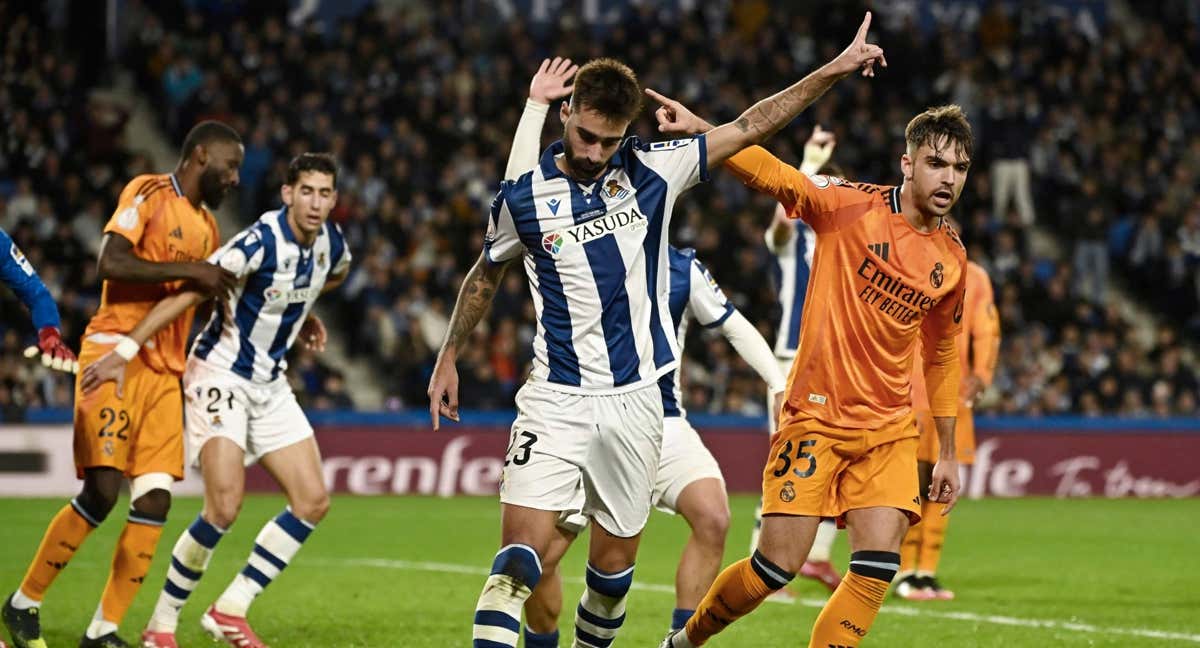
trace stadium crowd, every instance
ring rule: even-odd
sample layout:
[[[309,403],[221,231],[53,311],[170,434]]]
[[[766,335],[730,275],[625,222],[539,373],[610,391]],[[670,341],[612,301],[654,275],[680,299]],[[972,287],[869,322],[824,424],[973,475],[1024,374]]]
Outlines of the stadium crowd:
[[[529,3],[396,3],[333,21],[314,16],[292,25],[287,14],[248,3],[242,14],[127,2],[121,57],[160,112],[163,130],[175,141],[199,118],[231,122],[246,139],[239,213],[245,223],[276,204],[288,158],[303,150],[330,150],[343,163],[336,219],[357,260],[348,284],[332,296],[353,361],[373,363],[392,408],[423,407],[430,370],[463,274],[481,250],[485,208],[497,186],[532,72],[544,56],[565,55],[579,61],[616,52],[639,73],[641,82],[722,120],[832,56],[841,41],[820,35],[852,32],[861,8],[837,3],[700,3],[607,3],[595,14],[514,11]],[[774,153],[795,163],[814,122],[838,133],[834,162],[855,180],[896,183],[906,121],[919,108],[949,100],[965,107],[975,128],[977,144],[972,173],[956,212],[969,253],[992,276],[1004,337],[995,383],[978,408],[1004,414],[1160,416],[1200,414],[1196,363],[1186,341],[1200,333],[1200,79],[1200,16],[1186,16],[1186,3],[1162,2],[1128,17],[1062,12],[1067,3],[996,3],[962,23],[909,19],[878,6],[889,68],[873,79],[842,83],[769,144]],[[0,159],[0,219],[52,288],[73,344],[99,298],[94,262],[99,231],[125,180],[149,169],[146,157],[122,147],[123,111],[77,82],[69,49],[35,18],[6,19],[0,102],[5,124]],[[687,194],[676,209],[674,244],[694,247],[735,304],[772,340],[773,296],[762,235],[774,206],[720,172],[710,185]],[[514,267],[505,278],[491,314],[459,361],[464,408],[507,408],[529,362],[535,323],[523,273]],[[686,405],[695,412],[763,414],[762,384],[721,338],[692,326],[685,355]],[[0,303],[4,354],[0,377],[0,413],[70,402],[69,383],[32,376],[14,356],[29,332],[20,309],[7,294]],[[352,407],[340,374],[302,352],[293,361],[293,381],[315,407]],[[1152,346],[1143,345],[1111,294],[1117,283],[1162,321]],[[1028,226],[1044,226],[1058,241],[1060,260],[1033,256]],[[632,131],[652,138],[650,110]],[[552,117],[544,135],[549,142],[561,128]]]

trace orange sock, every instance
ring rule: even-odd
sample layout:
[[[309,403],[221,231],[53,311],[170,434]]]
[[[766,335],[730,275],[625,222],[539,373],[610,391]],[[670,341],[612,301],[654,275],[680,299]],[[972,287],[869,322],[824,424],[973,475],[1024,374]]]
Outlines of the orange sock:
[[[915,529],[921,534],[919,554],[917,560],[917,571],[929,574],[935,574],[940,560],[949,519],[949,516],[942,515],[941,510],[945,505],[939,503],[926,501],[922,507],[922,521]]]
[[[878,551],[860,551],[852,553],[849,570],[842,582],[823,608],[815,623],[810,641],[809,648],[827,648],[832,645],[841,648],[855,648],[868,632],[882,604],[890,583],[898,568],[899,557],[897,553]]]
[[[687,640],[694,646],[699,646],[733,622],[752,611],[773,592],[783,587],[794,578],[794,574],[789,573],[776,566],[756,551],[752,557],[736,562],[721,572],[686,625]]]
[[[900,551],[900,564],[899,573],[904,574],[915,572],[921,546],[922,538],[921,534],[924,523],[924,517],[921,522],[914,526],[910,526],[902,540]]]
[[[57,513],[48,526],[34,558],[30,564],[19,589],[28,597],[38,601],[42,600],[46,591],[60,572],[65,568],[81,544],[95,527],[76,507],[76,502],[73,500]]]
[[[141,586],[152,562],[158,541],[163,529],[163,521],[148,518],[132,510],[130,516],[117,542],[109,577],[101,597],[101,610],[104,621],[119,625]]]

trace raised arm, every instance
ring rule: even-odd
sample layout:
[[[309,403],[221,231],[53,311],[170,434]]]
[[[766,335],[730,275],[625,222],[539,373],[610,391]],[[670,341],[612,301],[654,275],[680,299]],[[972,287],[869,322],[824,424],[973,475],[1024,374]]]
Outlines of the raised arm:
[[[874,64],[887,65],[881,47],[865,42],[871,21],[871,13],[867,12],[852,43],[836,57],[788,88],[754,104],[733,121],[714,128],[707,122],[697,117],[681,104],[647,88],[646,93],[663,105],[656,111],[660,131],[673,135],[706,133],[707,161],[710,169],[717,166],[742,149],[763,142],[791,121],[839,80],[859,69],[865,77],[874,76]]]
[[[30,311],[34,326],[38,333],[38,343],[25,349],[24,354],[28,359],[40,354],[44,366],[70,373],[77,371],[78,365],[74,354],[66,345],[61,336],[59,312],[53,298],[31,264],[18,247],[4,231],[0,229],[0,280],[11,289]]]
[[[804,157],[799,170],[806,175],[815,175],[830,159],[836,144],[836,139],[833,132],[824,130],[819,124],[814,126],[814,130],[804,147]],[[788,217],[787,209],[781,204],[777,204],[774,215],[766,234],[766,241],[771,251],[777,251],[789,242],[795,234],[795,226]]]
[[[529,96],[515,132],[504,176],[504,180],[515,180],[521,175],[537,165],[542,130],[551,102],[570,95],[573,86],[568,85],[579,67],[568,58],[554,57],[553,61],[545,59],[531,81]]]

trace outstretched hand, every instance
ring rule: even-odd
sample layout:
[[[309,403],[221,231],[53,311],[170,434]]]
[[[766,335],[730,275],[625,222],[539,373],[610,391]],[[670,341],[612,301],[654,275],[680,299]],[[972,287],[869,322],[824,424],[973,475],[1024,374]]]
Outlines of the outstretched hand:
[[[459,398],[458,391],[459,383],[454,354],[443,351],[438,357],[431,378],[427,393],[430,399],[430,408],[431,420],[434,431],[438,431],[440,427],[440,420],[443,415],[454,422],[459,422]]]
[[[834,70],[840,75],[844,76],[861,69],[862,76],[871,77],[875,76],[874,64],[879,63],[881,67],[888,67],[882,48],[878,45],[867,43],[866,40],[871,22],[872,14],[868,11],[853,40],[848,47],[831,62],[834,66]]]
[[[529,98],[540,103],[548,104],[553,101],[570,95],[574,86],[569,84],[578,69],[578,65],[573,64],[570,58],[556,57],[552,60],[545,58],[532,80],[530,86]]]
[[[807,169],[811,169],[814,174],[829,161],[836,145],[835,133],[822,129],[818,123],[814,128],[813,133],[804,145],[804,153],[802,166]]]
[[[665,96],[650,88],[646,88],[645,93],[661,105],[655,112],[655,116],[658,123],[658,130],[666,135],[677,136],[687,136],[707,132],[714,127],[694,114],[680,102]]]

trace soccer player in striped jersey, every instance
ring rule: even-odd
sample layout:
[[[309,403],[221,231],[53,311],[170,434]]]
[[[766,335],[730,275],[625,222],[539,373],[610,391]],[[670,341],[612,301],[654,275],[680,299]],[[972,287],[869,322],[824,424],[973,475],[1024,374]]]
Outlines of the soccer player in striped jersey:
[[[664,413],[662,450],[654,486],[653,502],[663,512],[682,515],[693,530],[682,553],[676,575],[676,608],[672,615],[671,628],[681,628],[719,571],[729,523],[727,496],[719,466],[685,417],[678,369],[659,378]],[[736,310],[692,250],[669,247],[669,309],[679,348],[683,348],[689,320],[720,331],[768,384],[768,392],[775,395],[774,410],[781,404],[784,374],[772,357],[770,347],[749,321]],[[531,83],[530,94],[515,135],[506,170],[506,179],[513,179],[536,163],[543,122],[552,101],[570,93],[565,84],[576,71],[568,58],[543,62]],[[558,619],[562,606],[561,577],[556,569],[546,569],[525,606],[525,648],[557,648],[559,640]],[[606,645],[613,631],[584,607],[578,607],[575,634],[578,642],[589,645]],[[567,545],[588,525],[587,517],[577,513],[564,516],[559,523],[559,541]],[[586,499],[580,484],[572,509],[582,509]]]
[[[246,565],[201,617],[201,625],[213,638],[241,648],[264,647],[245,619],[251,603],[293,558],[330,507],[314,433],[286,380],[286,354],[298,337],[314,350],[323,350],[327,331],[311,310],[319,295],[339,285],[347,275],[351,258],[340,229],[327,219],[337,200],[335,160],[327,154],[304,153],[291,160],[281,193],[284,206],[263,216],[211,255],[208,261],[235,274],[239,283],[231,296],[222,300],[192,347],[182,382],[186,401],[184,416],[192,462],[201,468],[205,485],[204,509],[176,542],[165,583],[141,643],[148,648],[174,648],[178,614],[206,569],[216,544],[236,519],[243,497],[245,466],[258,460],[285,492],[289,506],[262,527]],[[135,350],[163,325],[204,298],[199,292],[185,292],[160,301],[110,354],[84,370],[82,382],[85,392],[111,379],[122,389],[126,356],[123,345]]]
[[[119,398],[110,386],[83,396],[80,376],[76,381],[74,413],[74,456],[78,477],[84,481],[80,492],[51,521],[19,587],[6,602],[1,615],[17,648],[45,647],[40,630],[40,604],[47,591],[95,527],[102,524],[115,505],[123,482],[129,479],[131,503],[127,521],[117,541],[108,578],[95,613],[79,644],[82,648],[118,648],[129,645],[116,633],[150,566],[170,507],[172,482],[183,478],[182,401],[178,380],[183,371],[192,312],[184,312],[154,337],[129,365],[127,398]],[[238,182],[243,150],[239,134],[221,122],[205,121],[192,128],[184,140],[179,162],[173,173],[140,175],[127,184],[105,229],[97,265],[103,283],[101,304],[85,331],[79,355],[80,365],[85,367],[105,354],[162,298],[186,289],[198,289],[208,294],[223,294],[235,284],[231,273],[202,261],[220,244],[217,224],[211,213]]]
[[[30,311],[34,327],[38,334],[38,343],[25,349],[24,355],[28,358],[40,355],[44,366],[74,374],[79,368],[75,356],[62,339],[58,308],[45,285],[18,246],[4,230],[0,228],[0,281],[12,290]]]
[[[501,482],[501,545],[474,611],[473,640],[475,648],[515,647],[519,636],[521,609],[544,571],[562,557],[554,542],[560,515],[571,510],[580,479],[586,492],[583,513],[591,519],[588,584],[580,604],[614,636],[621,626],[640,535],[649,513],[662,441],[663,407],[657,381],[678,366],[678,350],[669,321],[667,233],[675,198],[707,176],[708,169],[782,128],[834,81],[801,82],[747,109],[740,118],[702,135],[646,145],[625,131],[640,111],[641,90],[631,69],[611,59],[597,59],[582,67],[575,77],[571,101],[562,103],[563,140],[551,145],[535,168],[502,185],[491,209],[483,254],[465,278],[428,389],[431,416],[436,429],[440,416],[458,419],[458,377],[454,365],[458,349],[487,309],[506,265],[521,257],[528,278],[538,322],[532,374],[517,396],[518,413]],[[879,47],[858,41],[829,64],[839,77],[870,66],[883,54]]]
[[[773,260],[774,283],[781,316],[776,329],[775,356],[784,375],[789,373],[799,344],[800,326],[816,240],[815,233],[804,220],[788,218],[784,205],[778,204],[772,222],[763,237]],[[807,559],[799,570],[798,575],[815,580],[834,591],[842,579],[830,561],[832,548],[836,535],[836,524],[831,520],[823,520],[819,526]],[[804,147],[804,156],[799,169],[810,175],[820,173],[831,157],[836,144],[834,134],[817,125]],[[751,554],[756,549],[761,530],[762,508],[761,502],[756,509],[756,517],[750,544]],[[786,600],[795,597],[787,588],[782,588],[774,595]],[[776,421],[773,415],[769,422],[769,431],[774,433]],[[768,393],[768,405],[774,404],[774,393]],[[778,408],[770,408],[773,414]]]
[[[943,221],[963,190],[970,164],[974,136],[960,107],[943,105],[915,116],[905,128],[906,150],[900,161],[903,185],[882,186],[804,174],[755,145],[730,158],[726,165],[749,187],[776,197],[790,213],[812,225],[817,241],[798,353],[788,380],[788,395],[764,473],[763,530],[755,553],[722,572],[685,628],[663,640],[663,648],[687,648],[702,645],[788,583],[806,558],[820,518],[837,517],[849,526],[852,552],[849,571],[814,623],[809,647],[858,646],[868,633],[899,566],[900,538],[922,516],[916,466],[918,441],[908,385],[918,338],[926,350],[922,360],[940,446],[928,498],[945,505],[940,513],[947,515],[957,500],[960,481],[953,437],[961,370],[955,341],[960,331],[966,279],[966,252],[956,233]],[[667,133],[704,133],[712,128],[677,102],[663,97],[659,127]],[[806,80],[827,87],[839,75],[823,67]]]

